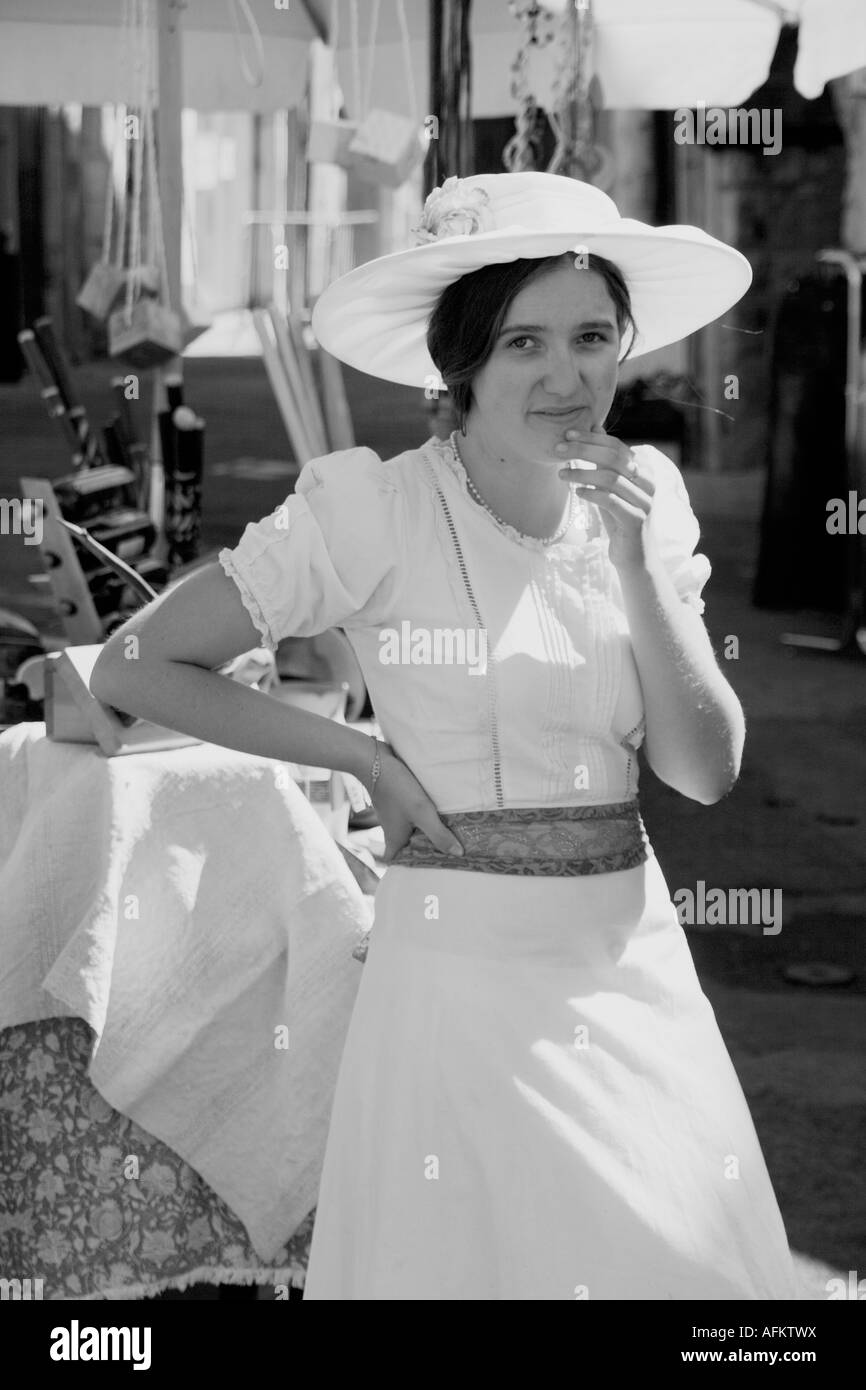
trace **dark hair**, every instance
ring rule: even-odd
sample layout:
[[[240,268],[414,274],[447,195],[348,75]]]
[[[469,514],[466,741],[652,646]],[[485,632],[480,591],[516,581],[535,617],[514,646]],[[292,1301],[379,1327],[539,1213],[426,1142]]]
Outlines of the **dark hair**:
[[[472,401],[471,382],[491,354],[512,300],[522,288],[534,278],[562,264],[575,253],[570,252],[534,259],[521,258],[508,263],[486,265],[461,277],[447,287],[440,296],[429,320],[426,339],[428,351],[450,394],[461,432]],[[629,291],[622,273],[616,265],[605,258],[588,253],[585,267],[600,274],[614,303],[620,339],[629,326],[632,338],[622,360],[627,357],[634,343],[636,328],[632,313]]]

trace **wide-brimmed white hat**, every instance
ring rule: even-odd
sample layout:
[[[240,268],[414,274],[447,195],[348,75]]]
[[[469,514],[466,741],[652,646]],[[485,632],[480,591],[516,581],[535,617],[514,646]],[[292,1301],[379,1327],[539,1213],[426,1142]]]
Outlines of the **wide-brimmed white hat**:
[[[696,227],[686,225],[654,226],[620,216],[614,203],[600,188],[566,177],[539,171],[452,177],[428,196],[419,227],[413,229],[418,245],[370,261],[335,280],[318,298],[311,317],[315,338],[336,358],[372,376],[421,388],[440,376],[426,348],[427,324],[441,291],[460,277],[489,264],[556,255],[573,249],[603,256],[618,265],[627,283],[637,328],[631,358],[679,340],[719,317],[743,296],[752,281],[751,266],[740,252]]]

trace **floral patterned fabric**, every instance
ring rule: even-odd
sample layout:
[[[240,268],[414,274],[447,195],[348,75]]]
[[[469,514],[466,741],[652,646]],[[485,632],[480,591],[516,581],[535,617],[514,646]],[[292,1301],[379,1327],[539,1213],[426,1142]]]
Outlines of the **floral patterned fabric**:
[[[453,856],[439,851],[423,832],[417,828],[391,861],[398,866],[441,867],[517,875],[572,876],[613,872],[632,868],[646,860],[649,844],[638,807],[637,800],[597,806],[507,808],[485,811],[445,813],[439,817],[464,845],[464,856]]]
[[[0,1030],[0,1276],[9,1279],[42,1279],[43,1299],[136,1299],[196,1283],[303,1286],[314,1215],[310,1213],[270,1266],[264,1268],[251,1246],[242,1223],[192,1168],[165,1145],[107,1104],[87,1078],[93,1035],[89,1026],[78,1018],[56,1018]]]

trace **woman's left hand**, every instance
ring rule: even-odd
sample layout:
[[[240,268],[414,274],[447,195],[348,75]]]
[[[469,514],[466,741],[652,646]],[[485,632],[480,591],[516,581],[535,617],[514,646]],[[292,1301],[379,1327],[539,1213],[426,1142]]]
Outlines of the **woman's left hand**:
[[[558,475],[574,485],[579,495],[598,506],[610,541],[609,557],[614,567],[625,568],[645,567],[648,557],[649,540],[645,524],[650,514],[655,487],[653,481],[642,474],[631,449],[619,440],[607,434],[601,425],[591,431],[567,430],[564,436],[566,443],[557,447],[569,449],[569,457],[596,465],[596,471],[565,467]]]

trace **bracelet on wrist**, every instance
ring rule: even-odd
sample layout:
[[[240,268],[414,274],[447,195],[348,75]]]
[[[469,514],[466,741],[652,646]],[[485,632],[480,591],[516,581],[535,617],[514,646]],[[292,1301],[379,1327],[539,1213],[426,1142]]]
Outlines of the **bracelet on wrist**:
[[[373,761],[370,772],[370,795],[375,794],[376,786],[379,777],[381,773],[381,749],[379,740],[373,735],[369,735],[373,742],[375,751]]]

